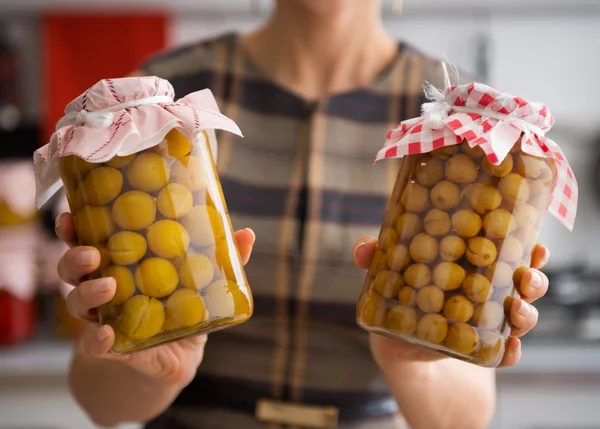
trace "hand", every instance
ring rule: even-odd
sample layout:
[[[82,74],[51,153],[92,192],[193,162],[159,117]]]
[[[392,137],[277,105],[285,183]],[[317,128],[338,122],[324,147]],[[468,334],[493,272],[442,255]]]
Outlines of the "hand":
[[[514,366],[521,359],[521,342],[519,338],[534,328],[538,320],[538,311],[531,303],[541,298],[546,294],[549,284],[548,278],[539,269],[543,268],[548,261],[549,253],[545,247],[539,244],[533,248],[531,268],[525,271],[517,288],[522,299],[515,299],[510,310],[510,324],[512,328],[510,335],[506,342],[505,352],[500,367]],[[401,360],[410,361],[433,361],[447,358],[436,352],[412,345],[406,342],[398,341],[380,335],[370,334],[371,348],[375,359],[380,366],[386,362]],[[369,266],[377,245],[377,239],[373,237],[363,237],[357,241],[354,247],[354,259],[357,267],[366,270]]]
[[[56,232],[59,238],[71,247],[62,257],[58,266],[59,277],[64,281],[76,287],[67,295],[67,307],[73,316],[84,321],[85,325],[81,340],[81,347],[84,353],[95,358],[103,358],[123,362],[140,372],[149,376],[169,382],[186,384],[193,378],[202,359],[205,344],[207,339],[206,335],[191,337],[127,355],[121,356],[108,353],[115,340],[113,329],[108,325],[99,325],[94,309],[110,301],[114,295],[116,286],[114,278],[105,278],[81,281],[84,276],[96,270],[100,262],[100,253],[93,247],[77,245],[71,214],[65,212],[56,219]],[[248,262],[255,239],[254,231],[248,229],[236,231],[235,236],[244,265]]]

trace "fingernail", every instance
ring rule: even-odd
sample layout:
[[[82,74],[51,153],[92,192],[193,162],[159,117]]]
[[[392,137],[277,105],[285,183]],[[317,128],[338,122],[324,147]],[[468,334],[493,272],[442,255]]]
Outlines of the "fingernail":
[[[518,306],[518,312],[521,316],[526,317],[528,317],[531,313],[531,308],[528,304],[521,300],[522,301],[517,301],[519,302]]]
[[[246,231],[252,234],[253,239],[253,243],[255,241],[256,237],[255,233],[254,232],[251,228],[245,228],[245,232]]]
[[[78,262],[81,266],[89,266],[94,264],[95,258],[96,255],[94,251],[90,250],[86,250],[81,252],[80,252],[77,258]]]
[[[353,254],[355,257],[357,253],[360,248],[364,246],[367,242],[368,241],[364,240],[358,243],[354,250]]]
[[[113,285],[113,279],[111,278],[103,278],[105,279],[100,279],[94,282],[93,287],[94,292],[99,293],[103,293],[108,291],[112,289]]]
[[[58,215],[55,220],[55,229],[60,229],[61,225],[61,215]]]
[[[543,259],[544,265],[547,261],[548,262],[550,256],[550,252],[547,248],[545,251],[545,255]]]
[[[107,326],[105,325],[104,325],[100,327],[97,332],[96,337],[98,341],[103,341],[108,338],[109,334],[109,330]]]
[[[540,273],[536,271],[531,271],[530,287],[535,288],[540,288],[542,284],[542,278]]]

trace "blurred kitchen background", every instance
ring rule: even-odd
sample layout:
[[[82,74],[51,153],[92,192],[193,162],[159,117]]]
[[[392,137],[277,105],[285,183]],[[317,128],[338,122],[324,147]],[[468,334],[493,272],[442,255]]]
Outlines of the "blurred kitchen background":
[[[0,429],[85,429],[94,427],[67,394],[66,374],[78,325],[66,315],[63,296],[68,291],[56,277],[56,262],[65,248],[53,237],[53,218],[66,207],[60,195],[44,213],[34,212],[31,152],[47,140],[67,103],[100,78],[123,76],[153,52],[230,31],[242,32],[256,26],[269,15],[272,0],[164,0],[0,0],[0,247]],[[580,199],[576,225],[572,234],[548,215],[540,240],[552,250],[551,260],[546,271],[551,278],[551,293],[539,303],[540,326],[524,339],[524,360],[515,368],[499,370],[497,416],[491,429],[600,429],[600,193],[600,0],[405,0],[401,17],[392,13],[392,1],[384,1],[385,22],[392,34],[437,57],[445,55],[462,69],[503,90],[549,105],[557,120],[550,136],[562,146],[580,183]]]

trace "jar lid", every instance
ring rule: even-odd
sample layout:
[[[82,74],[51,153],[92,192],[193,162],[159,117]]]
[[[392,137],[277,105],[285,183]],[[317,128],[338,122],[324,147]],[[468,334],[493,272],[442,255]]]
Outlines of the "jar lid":
[[[147,149],[160,143],[169,131],[176,128],[193,142],[201,131],[220,129],[242,136],[241,131],[233,121],[221,114],[210,90],[206,89],[192,93],[174,102],[173,86],[166,80],[154,76],[101,80],[67,105],[64,117],[58,122],[56,131],[48,143],[33,154],[36,171],[36,203],[39,208],[62,187],[58,166],[60,157],[74,155],[92,163],[106,162],[116,156],[126,156]]]
[[[521,137],[521,151],[533,156],[553,159],[557,166],[556,185],[550,201],[549,211],[569,230],[573,229],[577,209],[578,195],[578,186],[573,171],[559,146],[545,135],[554,124],[554,118],[546,105],[508,94],[481,83],[472,83],[461,85],[452,85],[450,75],[458,81],[458,73],[455,67],[443,63],[445,86],[442,91],[429,84],[425,84],[425,95],[428,101],[422,105],[422,116],[401,122],[398,127],[388,133],[383,147],[376,155],[375,162],[387,158],[400,158],[407,155],[427,153],[439,148],[459,144],[466,140],[471,148],[478,146],[484,151],[489,161],[494,165],[500,164]]]

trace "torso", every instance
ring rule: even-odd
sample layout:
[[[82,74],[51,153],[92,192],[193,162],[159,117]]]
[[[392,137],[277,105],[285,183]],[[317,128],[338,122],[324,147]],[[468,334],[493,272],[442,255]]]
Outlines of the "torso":
[[[238,36],[228,35],[156,57],[147,64],[143,71],[167,79],[173,84],[178,98],[205,87],[212,90],[223,113],[237,122],[245,138],[219,133],[218,170],[233,225],[236,229],[250,227],[255,231],[257,238],[252,257],[245,270],[256,302],[252,319],[242,325],[210,335],[198,375],[242,380],[267,387],[273,398],[301,402],[307,397],[334,395],[356,392],[376,395],[387,394],[386,384],[370,353],[367,334],[355,323],[355,310],[365,273],[354,267],[352,249],[353,241],[364,235],[377,235],[399,164],[392,161],[371,165],[388,132],[402,120],[419,115],[423,97],[422,85],[426,79],[435,84],[442,78],[438,64],[403,44],[392,64],[368,87],[330,97],[320,103],[310,103],[269,81],[240,48]],[[208,423],[211,413],[207,411],[197,415],[198,427],[222,428]],[[378,421],[363,428],[385,428],[384,422]],[[187,389],[203,389],[193,383]],[[393,418],[389,427],[397,427]]]

